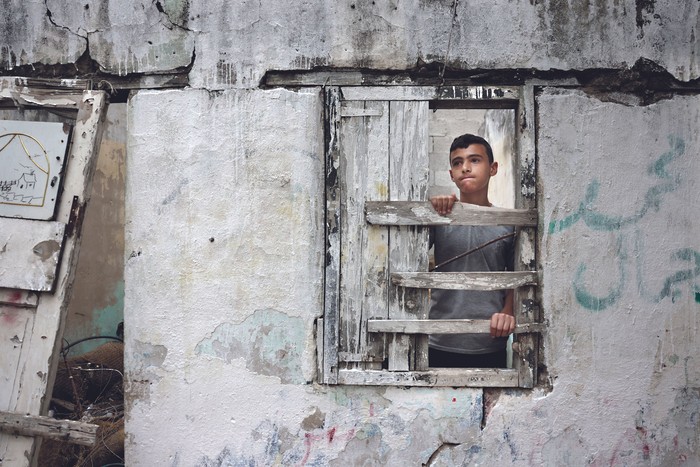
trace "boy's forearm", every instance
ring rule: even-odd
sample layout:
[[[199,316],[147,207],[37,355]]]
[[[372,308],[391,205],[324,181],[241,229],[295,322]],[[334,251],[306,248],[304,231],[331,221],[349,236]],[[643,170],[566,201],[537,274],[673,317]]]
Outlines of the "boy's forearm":
[[[501,312],[502,313],[514,316],[513,304],[514,302],[514,292],[511,288],[507,293],[504,306]]]

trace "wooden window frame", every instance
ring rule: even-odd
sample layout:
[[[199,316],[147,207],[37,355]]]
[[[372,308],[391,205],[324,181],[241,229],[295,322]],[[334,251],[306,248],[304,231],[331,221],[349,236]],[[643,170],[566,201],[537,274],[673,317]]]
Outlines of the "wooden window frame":
[[[324,86],[326,145],[326,246],[324,315],[317,321],[318,381],[325,384],[413,386],[510,387],[532,388],[536,384],[540,334],[545,330],[539,306],[541,297],[537,255],[538,235],[534,93],[533,86],[503,87],[473,86]],[[515,110],[515,172],[521,188],[516,190],[516,209],[483,208],[457,205],[450,216],[438,216],[424,198],[427,181],[417,172],[401,172],[405,167],[427,165],[427,152],[411,147],[411,141],[421,141],[428,133],[415,137],[428,108],[505,108]],[[488,332],[488,320],[428,320],[427,288],[436,287],[489,290],[515,288],[514,312],[517,324],[513,347],[513,369],[472,369],[428,368],[427,339],[429,333]],[[516,225],[518,232],[515,249],[515,271],[494,273],[427,273],[426,225],[461,225]],[[397,172],[390,188],[363,186],[356,190],[347,186],[363,185],[362,170]],[[347,119],[374,118],[379,127],[387,118],[392,124],[378,129],[365,122],[358,145],[345,135]],[[368,256],[366,271],[356,264],[359,258],[341,259],[341,250],[349,258],[352,244],[366,246],[361,256]],[[373,245],[386,246],[389,251],[373,266],[370,251]],[[375,131],[388,133],[387,140],[374,147],[371,140]],[[341,294],[351,295],[361,312],[341,300]],[[359,219],[359,204],[363,204],[364,227]],[[372,317],[373,307],[383,308],[386,301],[386,309]],[[344,183],[346,177],[356,177],[351,185]],[[353,330],[351,337],[345,337],[346,328]],[[382,237],[379,243],[372,244],[378,235]],[[394,249],[406,251],[399,256]],[[409,142],[404,145],[404,134]]]

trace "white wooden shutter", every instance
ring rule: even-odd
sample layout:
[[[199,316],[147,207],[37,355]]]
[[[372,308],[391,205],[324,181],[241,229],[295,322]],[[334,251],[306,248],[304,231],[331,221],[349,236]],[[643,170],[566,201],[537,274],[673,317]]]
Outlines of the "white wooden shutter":
[[[43,109],[74,116],[72,138],[63,175],[63,184],[53,222],[0,217],[0,311],[0,412],[27,415],[42,415],[47,410],[60,348],[65,316],[80,243],[80,225],[94,169],[107,102],[105,93],[85,90],[87,81],[64,81],[57,83],[30,81],[23,78],[1,78],[0,83],[0,102],[24,109]],[[16,466],[29,465],[37,444],[34,437],[13,435],[3,432],[0,424],[0,463]]]

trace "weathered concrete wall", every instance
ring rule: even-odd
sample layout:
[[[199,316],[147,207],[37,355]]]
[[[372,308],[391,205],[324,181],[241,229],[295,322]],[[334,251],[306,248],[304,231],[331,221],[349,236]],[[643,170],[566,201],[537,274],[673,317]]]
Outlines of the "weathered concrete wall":
[[[319,92],[261,91],[230,91],[217,95],[195,90],[139,93],[130,103],[127,223],[126,308],[129,341],[125,364],[130,370],[128,391],[129,462],[138,465],[210,465],[329,464],[356,465],[365,462],[421,464],[443,443],[471,443],[478,438],[482,409],[481,390],[324,388],[313,384],[315,359],[314,320],[322,311],[323,241],[323,154],[320,97]],[[182,120],[183,107],[190,118]]]
[[[700,463],[700,378],[698,324],[700,306],[699,125],[698,2],[617,1],[613,2],[497,1],[458,2],[453,29],[453,2],[174,2],[23,2],[7,0],[2,7],[21,13],[0,26],[2,66],[30,75],[68,69],[41,66],[77,64],[101,78],[187,72],[191,89],[137,91],[128,104],[125,290],[128,465],[490,465],[692,465]],[[534,390],[425,389],[324,387],[314,384],[315,352],[314,321],[323,311],[323,128],[320,89],[261,89],[258,84],[268,70],[310,69],[314,66],[406,70],[443,62],[463,72],[496,72],[517,82],[533,74],[545,85],[557,75],[547,70],[578,70],[603,79],[608,68],[624,71],[642,57],[653,61],[687,87],[683,94],[645,94],[646,106],[631,105],[636,96],[603,94],[569,79],[569,89],[550,87],[537,96],[537,115],[544,313],[551,326],[544,340],[547,383]],[[624,91],[617,82],[587,82]]]
[[[543,223],[544,310],[551,325],[545,346],[551,389],[494,392],[482,431],[483,392],[475,389],[385,389],[324,387],[313,385],[313,321],[322,311],[322,154],[319,94],[311,91],[228,91],[219,95],[198,91],[140,92],[130,103],[127,215],[127,321],[129,325],[129,461],[137,465],[240,465],[244,464],[351,465],[370,463],[521,465],[669,465],[700,462],[697,418],[700,414],[698,312],[700,306],[697,179],[700,172],[700,141],[696,133],[700,109],[699,97],[678,97],[642,108],[606,102],[578,91],[550,89],[539,96],[539,149]]]
[[[455,17],[452,0],[369,2],[266,1],[212,2],[180,0],[122,2],[101,0],[28,2],[21,0],[3,0],[3,11],[12,12],[13,20],[0,24],[1,64],[6,69],[29,65],[72,63],[86,52],[97,68],[109,74],[161,72],[191,66],[191,85],[210,89],[257,86],[266,69],[306,69],[317,66],[405,69],[427,62],[446,62],[460,69],[551,69],[626,68],[642,57],[654,61],[682,81],[700,78],[698,34],[698,2],[688,1],[623,0],[570,2],[521,0],[509,2],[485,0],[458,3]]]

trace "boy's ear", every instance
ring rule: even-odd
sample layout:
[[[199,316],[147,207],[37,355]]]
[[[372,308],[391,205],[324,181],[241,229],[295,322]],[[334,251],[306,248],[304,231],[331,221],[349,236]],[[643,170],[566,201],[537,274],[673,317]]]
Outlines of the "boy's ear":
[[[453,175],[452,170],[449,170],[450,177],[453,182],[454,180],[454,179]]]
[[[494,176],[497,174],[498,168],[498,162],[494,161],[491,165],[490,170],[490,176]]]

